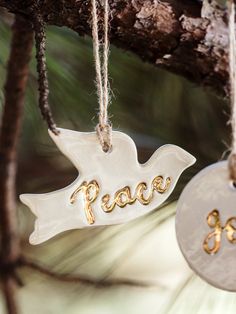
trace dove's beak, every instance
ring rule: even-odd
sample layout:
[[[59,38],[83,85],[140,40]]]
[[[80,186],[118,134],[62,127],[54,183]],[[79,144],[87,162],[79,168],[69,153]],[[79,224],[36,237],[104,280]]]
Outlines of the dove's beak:
[[[192,155],[186,151],[185,152],[184,161],[185,161],[187,166],[189,167],[193,165],[194,163],[195,165],[196,159],[193,155]]]
[[[171,158],[174,166],[174,163],[176,167],[180,172],[181,173],[186,169],[191,166],[196,162],[196,158],[185,150],[178,146],[171,144],[167,144],[158,149],[158,153],[159,155],[164,153],[164,156],[170,156],[167,158]]]
[[[196,158],[185,150],[181,148],[177,147],[179,148],[178,156],[178,160],[179,159],[184,169],[185,169],[191,166],[196,163]]]

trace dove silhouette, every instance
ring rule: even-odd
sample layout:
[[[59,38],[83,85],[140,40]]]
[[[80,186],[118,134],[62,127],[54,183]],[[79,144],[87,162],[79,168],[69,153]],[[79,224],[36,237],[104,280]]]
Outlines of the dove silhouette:
[[[60,134],[56,136],[49,131],[51,137],[62,153],[70,159],[79,172],[77,179],[67,187],[56,191],[43,194],[20,194],[20,200],[29,207],[36,217],[35,229],[30,238],[30,244],[39,244],[64,231],[92,226],[99,226],[126,223],[155,209],[167,199],[173,190],[181,173],[187,168],[195,163],[196,159],[189,153],[177,146],[168,144],[157,149],[148,161],[143,164],[138,163],[136,145],[128,135],[117,131],[112,131],[112,151],[104,154],[95,132],[86,133],[63,129],[59,129]]]

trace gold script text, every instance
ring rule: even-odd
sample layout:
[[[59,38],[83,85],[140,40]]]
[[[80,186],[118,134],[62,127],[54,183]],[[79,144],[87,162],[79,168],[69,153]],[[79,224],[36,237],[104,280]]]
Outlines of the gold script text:
[[[220,215],[219,210],[215,209],[209,213],[207,217],[207,223],[209,227],[213,229],[213,231],[208,234],[204,240],[203,247],[205,251],[209,254],[215,254],[219,251],[221,244],[222,233],[225,231],[226,232],[226,236],[229,242],[233,244],[236,244],[235,231],[236,233],[236,217],[232,217],[228,219],[225,225],[223,226],[220,219]],[[209,243],[212,242],[212,244]]]
[[[116,206],[123,208],[127,205],[131,205],[138,201],[141,205],[146,205],[150,204],[154,197],[155,192],[162,194],[166,192],[170,188],[171,180],[170,176],[165,179],[161,176],[156,176],[152,181],[150,191],[148,191],[148,187],[146,183],[142,182],[137,185],[134,194],[132,195],[130,186],[126,186],[121,189],[116,191],[113,198],[109,194],[105,194],[101,199],[101,207],[104,212],[109,213],[113,211]],[[70,203],[74,204],[77,198],[77,197],[81,192],[84,202],[84,209],[87,221],[90,225],[95,223],[95,217],[93,213],[92,205],[97,199],[99,195],[100,189],[97,181],[93,180],[89,182],[84,181],[72,194],[70,198]]]

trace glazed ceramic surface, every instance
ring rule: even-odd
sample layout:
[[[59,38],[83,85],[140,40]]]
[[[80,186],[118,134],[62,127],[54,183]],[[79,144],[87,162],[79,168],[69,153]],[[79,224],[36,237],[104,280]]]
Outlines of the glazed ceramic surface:
[[[185,188],[180,198],[177,206],[176,223],[176,229],[177,239],[182,252],[190,267],[203,279],[214,286],[225,290],[236,291],[236,232],[236,190],[229,180],[229,176],[227,162],[219,162],[202,170],[199,174],[195,176]]]
[[[24,194],[20,196],[21,201],[29,207],[36,216],[35,229],[30,238],[30,244],[38,244],[43,242],[59,233],[67,230],[92,226],[99,226],[125,223],[149,212],[155,209],[167,199],[173,190],[180,175],[184,170],[195,162],[195,158],[184,150],[174,145],[166,145],[158,149],[145,164],[140,164],[137,159],[137,152],[136,147],[132,139],[124,133],[113,131],[112,138],[112,151],[108,153],[103,152],[95,132],[85,133],[62,129],[59,129],[61,133],[57,136],[49,134],[63,154],[67,156],[79,171],[79,176],[72,184],[60,190],[44,194]]]

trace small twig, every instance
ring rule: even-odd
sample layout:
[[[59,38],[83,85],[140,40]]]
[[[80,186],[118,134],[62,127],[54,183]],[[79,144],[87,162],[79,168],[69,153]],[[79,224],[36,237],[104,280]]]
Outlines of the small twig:
[[[36,54],[37,66],[38,76],[39,106],[43,119],[47,122],[48,128],[57,136],[59,132],[54,121],[49,103],[48,99],[49,93],[49,87],[47,74],[46,57],[45,51],[46,47],[46,39],[44,23],[43,19],[39,12],[34,12],[33,27],[34,25],[35,35]]]
[[[15,281],[13,277],[7,276],[3,281],[3,292],[5,297],[6,307],[7,305],[7,310],[9,314],[17,314],[18,312],[17,304],[16,295],[15,291],[16,285]]]
[[[82,275],[76,275],[62,274],[55,272],[51,270],[45,266],[38,264],[38,262],[33,261],[27,258],[24,257],[20,259],[20,266],[23,267],[27,267],[32,269],[40,273],[50,277],[56,280],[64,282],[79,283],[81,284],[95,286],[101,288],[116,286],[122,286],[143,287],[150,287],[150,284],[144,282],[136,281],[125,279],[97,279]]]
[[[31,55],[33,40],[33,31],[31,25],[26,20],[16,15],[12,30],[12,36],[11,49],[7,69],[7,75],[4,94],[5,98],[1,119],[0,136],[0,239],[1,243],[0,260],[0,272],[3,290],[6,302],[8,313],[13,314],[17,313],[17,307],[15,298],[18,281],[15,274],[15,267],[20,254],[20,250],[17,215],[16,211],[17,207],[15,197],[15,189],[17,165],[17,150],[23,114],[23,109],[24,99],[28,76],[29,63]]]

